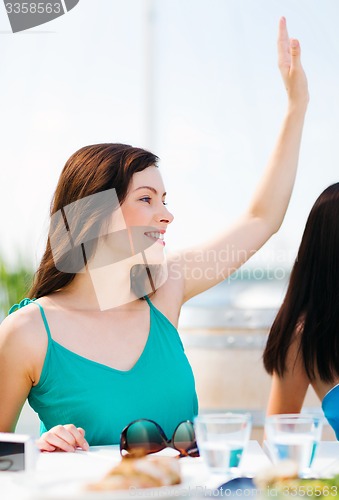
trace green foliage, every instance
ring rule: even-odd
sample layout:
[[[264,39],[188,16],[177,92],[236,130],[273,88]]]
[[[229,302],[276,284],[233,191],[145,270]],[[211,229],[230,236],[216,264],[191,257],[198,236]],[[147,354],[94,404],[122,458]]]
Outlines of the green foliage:
[[[0,321],[6,316],[10,307],[27,296],[27,293],[31,285],[34,273],[33,272],[32,267],[20,260],[18,262],[15,266],[8,266],[0,257]]]

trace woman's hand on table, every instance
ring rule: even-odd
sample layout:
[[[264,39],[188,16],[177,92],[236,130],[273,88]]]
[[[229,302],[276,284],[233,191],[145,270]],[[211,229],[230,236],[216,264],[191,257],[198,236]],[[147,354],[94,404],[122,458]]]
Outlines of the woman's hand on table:
[[[65,425],[58,425],[52,428],[48,431],[42,434],[36,443],[40,451],[46,451],[50,452],[57,451],[74,452],[78,447],[87,452],[89,448],[89,445],[85,438],[85,430],[72,424],[67,424]]]

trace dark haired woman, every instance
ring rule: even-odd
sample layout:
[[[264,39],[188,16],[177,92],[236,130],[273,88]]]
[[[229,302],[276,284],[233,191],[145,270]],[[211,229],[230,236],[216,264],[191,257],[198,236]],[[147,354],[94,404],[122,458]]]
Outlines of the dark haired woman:
[[[268,414],[287,413],[297,413],[301,410],[308,386],[311,384],[322,403],[324,413],[339,439],[339,260],[339,182],[326,188],[316,201],[309,215],[284,301],[272,326],[264,354],[264,367],[273,377],[268,408]]]
[[[38,442],[42,450],[74,450],[78,445],[86,450],[89,444],[117,444],[122,428],[135,419],[146,418],[156,421],[170,438],[179,422],[193,419],[197,412],[197,401],[193,375],[176,329],[182,304],[190,298],[219,283],[247,260],[279,229],[288,205],[294,182],[304,119],[308,101],[307,81],[300,62],[300,48],[297,41],[288,39],[285,19],[280,20],[278,45],[279,65],[288,97],[287,112],[276,147],[248,210],[232,226],[202,248],[190,249],[170,258],[164,266],[164,236],[173,217],[165,205],[165,188],[153,154],[130,146],[115,144],[100,144],[83,148],[68,160],[61,174],[51,209],[51,225],[48,242],[30,294],[36,301],[24,300],[0,327],[0,431],[13,431],[26,397],[40,416],[42,434]],[[212,250],[217,257],[212,270],[208,256]],[[225,251],[229,249],[229,260],[225,261]]]

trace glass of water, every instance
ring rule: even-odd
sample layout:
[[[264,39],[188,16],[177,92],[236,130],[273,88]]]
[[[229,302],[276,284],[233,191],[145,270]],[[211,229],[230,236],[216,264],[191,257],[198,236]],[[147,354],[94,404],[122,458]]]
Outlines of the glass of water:
[[[275,464],[283,460],[292,460],[297,464],[299,477],[311,477],[311,468],[321,436],[322,431],[323,419],[322,415],[308,414],[304,414],[284,414],[274,415],[266,417],[265,426],[265,430],[269,451]]]
[[[247,413],[216,413],[214,414],[202,414],[195,418],[194,423],[197,442],[201,457],[209,469],[211,473],[238,475],[238,469],[244,449],[248,442],[251,431],[251,415]]]

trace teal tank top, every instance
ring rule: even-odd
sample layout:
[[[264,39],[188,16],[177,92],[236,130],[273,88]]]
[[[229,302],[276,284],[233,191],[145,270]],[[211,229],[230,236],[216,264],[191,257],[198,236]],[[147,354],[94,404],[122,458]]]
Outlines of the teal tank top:
[[[193,420],[198,411],[198,404],[193,373],[177,330],[146,296],[150,309],[150,328],[148,338],[143,351],[137,362],[130,370],[121,371],[88,359],[75,353],[53,340],[44,310],[41,305],[28,299],[15,306],[14,310],[30,303],[34,303],[39,307],[48,337],[48,345],[39,383],[31,389],[28,398],[30,406],[38,413],[41,423],[40,429],[42,433],[56,425],[71,423],[86,430],[85,436],[90,445],[106,445],[119,443],[121,430],[129,423],[137,419],[144,418],[153,420],[159,424],[170,439],[178,423],[187,420]]]
[[[325,416],[329,423],[333,429],[336,435],[337,440],[339,440],[339,384],[331,389],[325,396],[322,401],[322,408]]]

